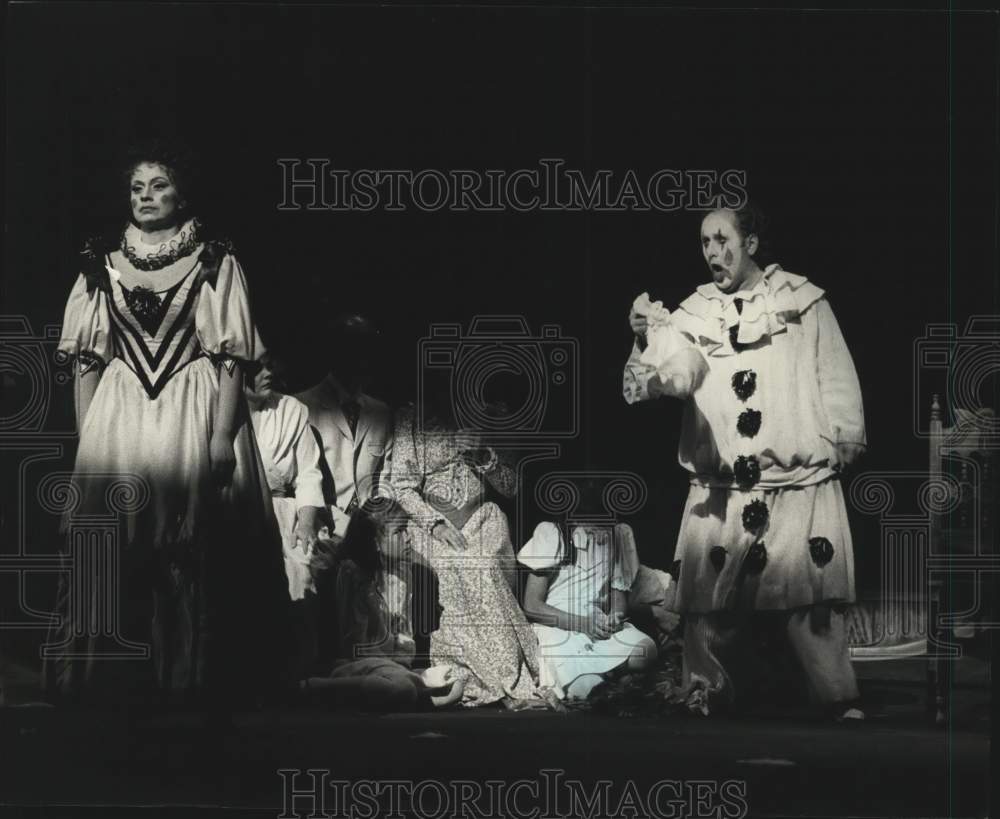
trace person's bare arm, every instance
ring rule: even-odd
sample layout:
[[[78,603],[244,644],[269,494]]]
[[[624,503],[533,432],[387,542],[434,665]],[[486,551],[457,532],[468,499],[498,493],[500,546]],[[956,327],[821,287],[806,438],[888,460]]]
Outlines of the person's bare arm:
[[[241,388],[242,371],[238,363],[234,361],[234,366],[219,366],[219,393],[210,446],[210,459],[213,476],[220,485],[227,485],[231,478],[235,464],[235,456],[233,443],[235,435],[235,420]]]
[[[587,634],[594,640],[607,639],[613,633],[601,623],[563,611],[548,604],[546,598],[550,581],[548,575],[534,572],[528,576],[525,590],[523,607],[528,621],[558,628],[565,631],[580,632]]]
[[[612,589],[612,615],[616,622],[621,623],[626,618],[627,604],[627,593],[617,589]]]
[[[96,364],[85,369],[81,366],[77,367],[75,379],[75,403],[77,431],[81,431],[88,411],[101,378],[101,368]]]

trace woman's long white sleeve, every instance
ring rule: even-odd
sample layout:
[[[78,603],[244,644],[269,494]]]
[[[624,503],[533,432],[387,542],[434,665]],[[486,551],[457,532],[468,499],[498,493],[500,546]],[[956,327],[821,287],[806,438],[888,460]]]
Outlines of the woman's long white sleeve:
[[[422,529],[429,532],[441,515],[423,500],[422,494],[425,475],[423,466],[417,452],[415,439],[413,434],[414,420],[411,413],[402,410],[397,416],[393,437],[394,441],[389,481],[391,485],[394,498],[410,516],[414,523]]]
[[[321,453],[308,422],[308,410],[300,404],[301,410],[295,420],[295,436],[294,453],[296,470],[294,481],[296,508],[308,506],[321,508],[325,506],[322,488]]]

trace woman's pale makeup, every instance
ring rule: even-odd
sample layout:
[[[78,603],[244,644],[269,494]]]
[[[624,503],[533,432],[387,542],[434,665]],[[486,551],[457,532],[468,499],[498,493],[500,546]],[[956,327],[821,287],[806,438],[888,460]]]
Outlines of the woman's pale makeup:
[[[158,163],[142,162],[133,169],[130,181],[130,201],[133,221],[142,231],[144,236],[151,236],[156,242],[168,239],[178,231],[180,226],[180,213],[183,203],[180,193],[175,185],[167,168]]]
[[[252,408],[259,409],[269,406],[274,406],[280,398],[280,392],[276,389],[273,367],[265,360],[261,364],[260,369],[254,377],[252,386],[245,387],[245,395]]]

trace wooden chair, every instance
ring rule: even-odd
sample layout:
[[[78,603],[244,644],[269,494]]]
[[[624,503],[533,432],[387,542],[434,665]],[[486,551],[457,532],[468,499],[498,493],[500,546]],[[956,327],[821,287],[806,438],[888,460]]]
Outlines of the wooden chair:
[[[996,462],[1000,441],[991,409],[956,410],[954,426],[945,427],[938,395],[932,399],[928,439],[929,457],[927,474],[916,483],[919,514],[893,509],[901,486],[917,477],[909,473],[868,473],[859,477],[852,486],[852,497],[862,510],[882,516],[882,588],[878,600],[862,600],[851,610],[848,629],[853,661],[871,662],[923,657],[927,662],[927,708],[937,725],[947,722],[948,700],[955,664],[963,649],[956,640],[971,637],[978,628],[996,626],[986,606],[985,582],[999,567],[996,545]],[[871,489],[881,487],[881,495]]]
[[[957,488],[942,504],[929,503],[931,542],[929,565],[931,593],[929,648],[932,666],[931,677],[935,685],[935,719],[940,724],[946,721],[948,708],[947,695],[954,681],[956,662],[961,654],[961,647],[955,640],[973,638],[977,630],[994,626],[988,589],[991,572],[997,571],[996,524],[997,502],[996,466],[1000,438],[993,411],[989,409],[964,410],[956,407],[953,427],[944,427],[939,398],[935,395],[932,401],[930,421],[930,483],[942,488],[949,484]]]

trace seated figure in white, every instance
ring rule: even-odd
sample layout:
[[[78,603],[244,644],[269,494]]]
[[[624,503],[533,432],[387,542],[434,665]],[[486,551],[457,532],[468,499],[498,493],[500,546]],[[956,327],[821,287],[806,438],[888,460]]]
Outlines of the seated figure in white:
[[[613,527],[573,526],[568,545],[558,524],[543,521],[536,528],[532,537],[518,553],[518,561],[532,571],[525,586],[524,609],[539,642],[541,685],[551,689],[561,699],[585,699],[595,687],[617,670],[637,672],[649,667],[657,655],[656,642],[627,620],[628,594],[640,568],[631,528],[624,523]]]

